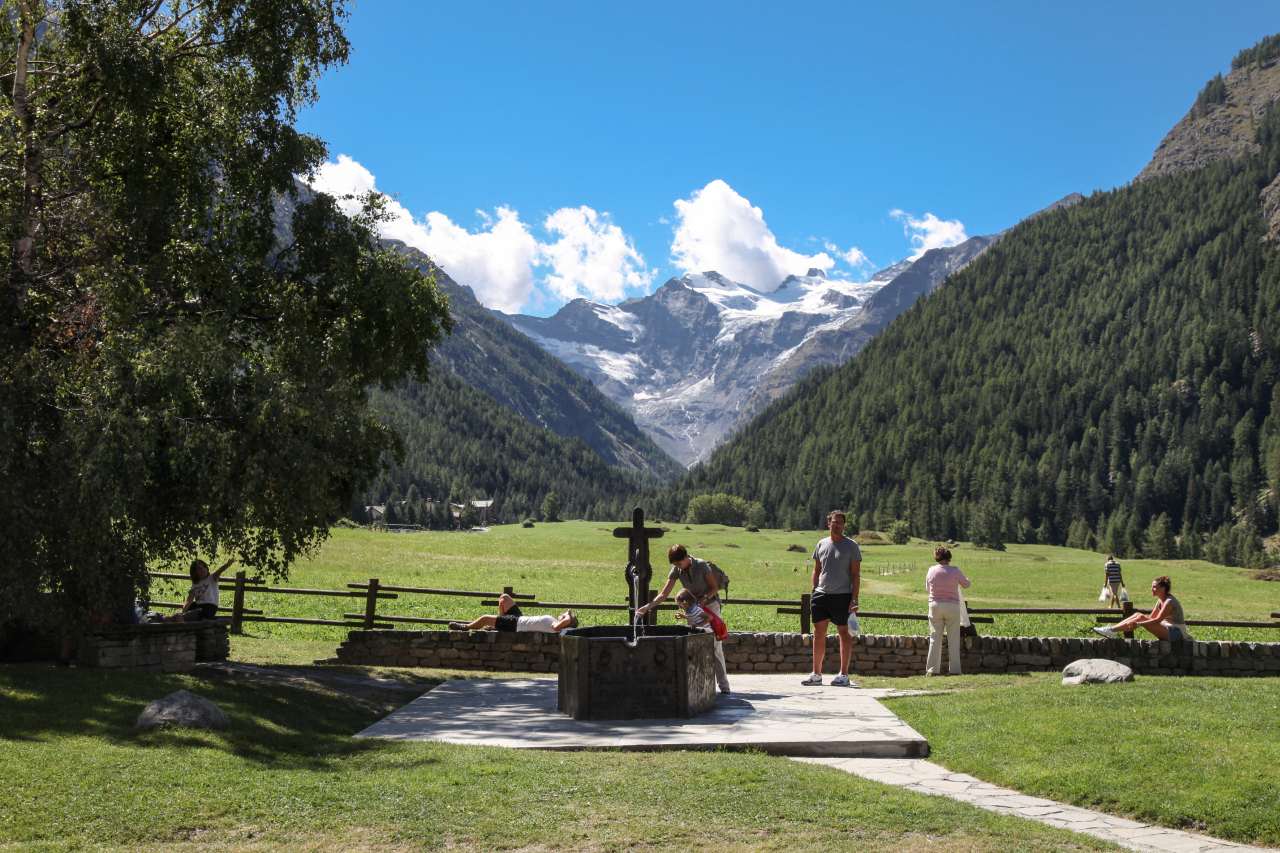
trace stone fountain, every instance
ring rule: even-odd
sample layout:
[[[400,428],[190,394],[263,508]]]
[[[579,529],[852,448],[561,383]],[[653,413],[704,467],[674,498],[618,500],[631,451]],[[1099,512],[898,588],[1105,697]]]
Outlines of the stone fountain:
[[[645,527],[643,509],[634,509],[632,526],[614,529],[614,536],[628,540],[628,561],[625,575],[629,589],[631,625],[627,626],[602,626],[567,630],[562,634],[558,685],[558,710],[576,719],[688,718],[709,710],[716,702],[714,675],[714,637],[709,633],[678,626],[644,625],[635,615],[636,608],[651,600],[652,567],[649,558],[649,539],[662,537],[662,529]]]

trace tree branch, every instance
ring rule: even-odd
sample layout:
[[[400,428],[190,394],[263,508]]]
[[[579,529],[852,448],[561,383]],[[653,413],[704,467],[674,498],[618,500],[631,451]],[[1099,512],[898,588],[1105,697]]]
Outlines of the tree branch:
[[[185,11],[179,11],[175,13],[174,19],[167,24],[147,34],[144,39],[151,41],[171,31],[196,12],[208,6],[207,0],[201,0],[194,3]]]

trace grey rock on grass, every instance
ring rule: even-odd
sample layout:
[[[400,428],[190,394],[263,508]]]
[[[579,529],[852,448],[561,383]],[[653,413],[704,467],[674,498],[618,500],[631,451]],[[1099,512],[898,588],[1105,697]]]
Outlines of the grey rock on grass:
[[[1076,685],[1088,683],[1107,683],[1128,682],[1133,680],[1133,671],[1129,666],[1107,659],[1080,659],[1068,664],[1063,670],[1062,685]]]
[[[180,690],[148,704],[139,716],[135,724],[135,729],[142,731],[169,726],[192,728],[223,729],[229,727],[229,720],[225,713],[214,703],[185,690]]]

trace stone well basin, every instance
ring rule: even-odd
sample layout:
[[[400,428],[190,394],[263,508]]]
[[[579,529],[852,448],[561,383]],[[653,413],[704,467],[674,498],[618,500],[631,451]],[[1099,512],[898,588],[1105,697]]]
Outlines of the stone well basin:
[[[627,645],[632,629],[625,626],[600,626],[566,630],[562,635],[558,687],[558,709],[577,720],[690,718],[711,708],[717,699],[714,678],[714,637],[709,633],[678,626],[647,626],[635,648]]]

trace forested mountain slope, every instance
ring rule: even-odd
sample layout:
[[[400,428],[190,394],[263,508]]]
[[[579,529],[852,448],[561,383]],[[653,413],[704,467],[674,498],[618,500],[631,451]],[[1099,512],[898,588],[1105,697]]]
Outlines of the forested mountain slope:
[[[390,505],[392,521],[447,527],[446,503],[493,498],[490,520],[513,521],[537,513],[547,493],[556,492],[564,514],[623,516],[624,495],[684,470],[639,430],[632,419],[591,384],[494,315],[422,253],[395,240],[384,241],[434,275],[438,286],[449,296],[454,332],[430,352],[433,373],[427,383],[412,382],[389,391],[376,388],[371,394],[380,418],[400,436],[404,451],[402,459],[388,459],[372,484],[353,499],[351,516],[363,521],[365,505]]]
[[[478,497],[492,497],[495,502],[488,518],[495,521],[514,521],[537,512],[548,492],[556,492],[564,517],[624,517],[625,495],[636,490],[636,475],[608,464],[580,439],[562,437],[545,428],[538,428],[448,371],[439,370],[425,383],[411,382],[392,391],[373,389],[372,400],[379,417],[401,437],[404,449],[402,460],[388,460],[372,486],[357,501],[353,511],[367,502],[390,505],[394,521],[447,527],[446,502],[462,503]]]
[[[1280,478],[1280,396],[1275,385],[1280,356],[1280,256],[1266,236],[1259,193],[1280,173],[1280,122],[1273,108],[1259,124],[1257,154],[1157,176],[1022,223],[941,288],[905,312],[850,363],[805,381],[714,454],[670,501],[676,505],[693,493],[722,490],[761,501],[777,521],[813,524],[832,505],[906,521],[922,536],[1081,544],[1093,540],[1119,553],[1200,554],[1222,561],[1258,561],[1260,535],[1274,530]]]

